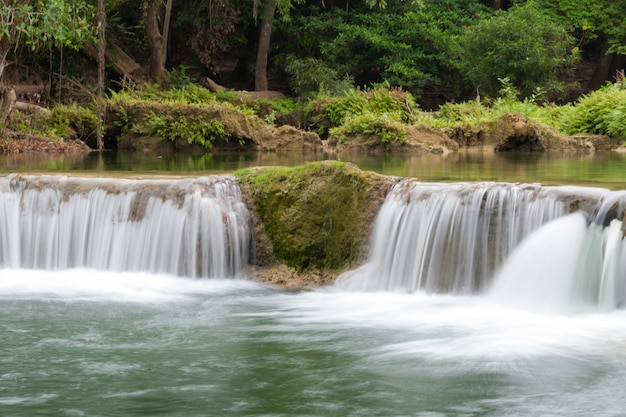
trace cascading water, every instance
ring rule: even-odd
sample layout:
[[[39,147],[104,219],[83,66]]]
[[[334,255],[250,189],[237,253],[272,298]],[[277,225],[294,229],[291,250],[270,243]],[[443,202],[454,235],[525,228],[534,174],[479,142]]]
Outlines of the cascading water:
[[[192,277],[236,277],[241,275],[248,262],[250,240],[249,215],[234,179],[223,176],[208,177],[189,180],[136,180],[84,179],[61,177],[29,177],[12,176],[0,179],[0,268],[17,269],[40,269],[55,270],[81,267],[114,271],[140,271]]]
[[[550,223],[527,238],[513,254],[496,276],[488,295],[493,299],[510,306],[517,306],[525,309],[551,311],[570,311],[574,312],[599,309],[607,311],[622,307],[626,299],[626,248],[622,221],[612,220],[608,227],[593,223],[588,226],[586,216],[576,212]]]
[[[337,286],[348,289],[372,291],[382,290],[439,292],[465,294],[488,290],[495,274],[501,268],[492,291],[496,298],[507,293],[518,300],[523,299],[525,293],[515,286],[522,285],[532,299],[537,291],[549,298],[562,291],[564,285],[556,282],[562,280],[579,287],[577,297],[602,299],[601,305],[618,306],[624,298],[625,255],[620,221],[614,220],[606,230],[602,226],[611,210],[621,213],[622,209],[614,210],[622,195],[599,189],[490,183],[466,184],[424,184],[414,181],[406,181],[397,185],[387,197],[375,224],[370,261],[359,269],[345,273],[338,278]],[[578,209],[585,209],[588,214],[561,220],[564,224],[550,222]],[[516,254],[508,260],[522,240],[538,230],[539,235],[521,247],[522,255]],[[549,282],[553,291],[547,296],[545,288],[535,282]],[[592,216],[598,224],[586,225]],[[570,301],[570,292],[565,291],[565,296]],[[591,283],[596,275],[602,278]]]

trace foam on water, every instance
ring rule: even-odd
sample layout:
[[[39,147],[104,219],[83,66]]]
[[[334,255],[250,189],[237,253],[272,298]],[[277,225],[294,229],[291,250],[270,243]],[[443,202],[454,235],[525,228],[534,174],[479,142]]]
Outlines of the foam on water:
[[[253,282],[245,280],[218,279],[206,280],[182,278],[170,275],[135,272],[114,272],[80,268],[59,271],[31,270],[12,270],[8,269],[0,270],[0,299],[39,299],[62,300],[70,302],[77,301],[151,303],[177,302],[201,295],[212,295],[225,294],[240,291],[260,290],[262,286]]]
[[[510,360],[526,360],[530,358],[551,357],[575,358],[582,361],[591,360],[597,355],[605,355],[620,346],[626,347],[626,312],[565,314],[561,312],[523,310],[506,306],[482,296],[467,297],[429,294],[422,292],[403,294],[384,292],[351,292],[320,290],[291,296],[273,297],[269,301],[272,306],[271,312],[262,313],[277,319],[286,326],[314,332],[361,332],[366,329],[387,334],[382,345],[373,346],[377,360],[396,357],[404,357],[432,361],[470,361],[478,367],[481,361],[489,361],[506,367]],[[367,349],[367,343],[363,343],[358,349]],[[626,349],[621,355],[626,360]]]

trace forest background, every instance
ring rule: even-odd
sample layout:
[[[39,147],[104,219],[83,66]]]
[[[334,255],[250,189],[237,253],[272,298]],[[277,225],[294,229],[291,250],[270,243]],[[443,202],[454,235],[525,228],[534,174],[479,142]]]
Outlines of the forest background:
[[[625,137],[626,123],[615,127],[615,120],[572,120],[582,117],[567,110],[555,111],[553,106],[568,106],[589,98],[593,92],[602,91],[602,106],[613,112],[626,112],[623,90],[623,71],[626,61],[626,0],[537,0],[521,1],[493,0],[251,0],[146,0],[139,2],[115,0],[7,0],[0,5],[0,90],[3,100],[0,122],[24,129],[24,120],[9,119],[11,101],[31,103],[20,110],[38,112],[38,107],[69,105],[89,109],[94,107],[99,84],[109,100],[121,91],[149,89],[171,90],[201,83],[215,92],[234,90],[275,91],[290,97],[293,103],[348,96],[373,90],[402,91],[401,99],[413,102],[422,110],[441,110],[441,106],[470,101],[480,106],[492,107],[499,98],[550,108],[538,117],[568,133],[579,131]],[[98,45],[104,46],[100,53],[106,64],[106,77],[98,79]],[[260,115],[271,123],[282,106],[274,102],[272,111]],[[212,126],[204,136],[213,136],[220,127]],[[406,124],[406,114],[390,118]],[[342,116],[332,126],[338,127],[348,120]]]

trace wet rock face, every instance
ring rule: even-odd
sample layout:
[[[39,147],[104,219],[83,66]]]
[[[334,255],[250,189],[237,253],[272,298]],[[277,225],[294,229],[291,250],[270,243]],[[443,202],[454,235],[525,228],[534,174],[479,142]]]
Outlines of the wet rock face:
[[[365,255],[374,218],[383,201],[390,182],[389,178],[376,174],[362,171],[350,164],[334,162],[322,162],[291,168],[261,168],[246,170],[238,173],[242,190],[248,205],[257,217],[262,233],[255,235],[257,264],[264,265],[271,264],[273,258],[298,271],[325,270],[338,270],[354,264]],[[268,240],[271,244],[271,253],[266,246]],[[268,239],[263,242],[263,235]]]
[[[540,137],[533,135],[515,134],[506,138],[503,143],[501,143],[495,146],[494,150],[498,152],[516,151],[529,152],[541,152],[546,150],[546,144],[542,141]]]
[[[495,122],[483,123],[475,127],[458,127],[450,131],[450,137],[457,142],[461,148],[472,148],[502,152],[541,152],[555,150],[587,153],[592,152],[596,149],[594,141],[586,140],[579,138],[567,136],[548,126],[535,122],[515,113],[510,113],[503,116]]]

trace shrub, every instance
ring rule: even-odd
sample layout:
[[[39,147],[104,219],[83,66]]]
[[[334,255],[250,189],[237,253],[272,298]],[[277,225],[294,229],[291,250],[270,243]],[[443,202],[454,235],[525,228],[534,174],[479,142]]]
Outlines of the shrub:
[[[387,146],[393,142],[398,143],[403,143],[406,139],[406,125],[392,118],[371,113],[365,113],[363,114],[355,115],[348,118],[343,125],[330,129],[330,136],[339,142],[345,141],[348,135],[354,135],[375,136],[379,137],[382,143]]]
[[[469,27],[458,38],[454,49],[458,59],[457,64],[462,73],[480,92],[494,97],[500,87],[499,79],[507,77],[520,92],[522,97],[530,97],[538,86],[543,87],[548,96],[553,98],[563,94],[566,86],[559,80],[559,76],[572,70],[577,57],[577,50],[572,48],[573,40],[564,27],[546,13],[540,11],[532,0],[515,6],[506,12],[500,11],[494,16]]]
[[[615,137],[626,138],[626,91],[621,84],[615,84],[601,89],[585,95],[578,100],[575,105],[564,111],[560,120],[562,130],[568,134],[583,133],[600,134]]]
[[[329,67],[320,60],[310,57],[300,59],[290,56],[287,60],[286,72],[290,75],[290,86],[294,93],[304,98],[312,98],[320,94],[332,96],[342,96],[354,88],[354,82],[352,78],[348,76],[341,77],[336,71]]]
[[[341,126],[347,118],[368,113],[371,115],[384,115],[384,117],[405,123],[411,123],[414,119],[414,115],[418,107],[411,94],[400,89],[390,89],[387,85],[366,90],[354,90],[347,96],[343,98],[334,98],[317,102],[320,112],[335,126]]]
[[[213,144],[217,140],[228,140],[228,135],[223,124],[217,120],[188,119],[184,116],[175,117],[170,115],[161,115],[151,112],[146,121],[149,134],[155,134],[165,139],[173,141],[180,139],[186,140],[190,144],[198,144],[203,145],[206,149],[211,149]]]

